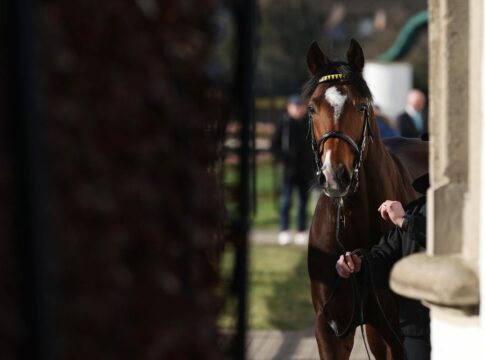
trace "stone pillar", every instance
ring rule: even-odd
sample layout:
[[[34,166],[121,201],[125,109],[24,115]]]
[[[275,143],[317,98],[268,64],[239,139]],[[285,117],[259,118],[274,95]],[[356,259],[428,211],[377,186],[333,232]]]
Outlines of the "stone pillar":
[[[469,50],[468,43],[468,32],[463,30],[462,24],[468,20],[468,3],[458,0],[430,0],[430,24],[429,28],[430,54],[429,72],[430,76],[430,130],[431,134],[430,149],[430,169],[431,187],[428,193],[428,215],[436,220],[428,224],[428,254],[445,254],[456,253],[461,250],[463,231],[463,218],[464,194],[467,188],[468,149],[467,145],[468,127],[468,62],[463,59],[468,59]]]
[[[429,30],[430,36],[430,164],[431,186],[428,192],[428,243],[427,254],[417,254],[402,260],[394,267],[391,277],[391,287],[399,294],[424,301],[431,309],[432,359],[476,358],[483,354],[481,339],[485,338],[485,316],[479,313],[479,280],[484,274],[485,266],[478,267],[485,252],[485,219],[484,215],[485,165],[484,127],[485,119],[483,112],[485,97],[482,90],[485,83],[484,29],[483,22],[485,12],[481,0],[429,0],[430,18]]]

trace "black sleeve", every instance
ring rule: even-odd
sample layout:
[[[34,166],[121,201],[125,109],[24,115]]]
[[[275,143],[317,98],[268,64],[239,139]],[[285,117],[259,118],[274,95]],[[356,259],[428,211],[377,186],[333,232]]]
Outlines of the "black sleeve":
[[[371,248],[369,252],[365,256],[363,267],[364,275],[367,282],[373,281],[376,288],[389,288],[389,275],[393,266],[402,256],[402,238],[403,234],[401,229],[396,228],[384,236],[383,236],[378,244]]]
[[[407,215],[407,222],[406,231],[408,235],[410,240],[417,242],[421,247],[426,248],[426,218],[424,214],[420,213],[414,213],[416,214]]]

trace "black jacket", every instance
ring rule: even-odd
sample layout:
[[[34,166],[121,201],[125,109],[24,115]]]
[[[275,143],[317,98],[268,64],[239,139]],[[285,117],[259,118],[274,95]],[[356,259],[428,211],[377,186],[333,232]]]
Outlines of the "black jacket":
[[[404,137],[414,138],[419,137],[423,134],[427,132],[428,125],[427,122],[427,111],[425,110],[422,114],[423,124],[423,128],[422,132],[418,132],[415,125],[413,120],[410,115],[406,112],[401,113],[397,118],[397,126],[401,136]]]
[[[406,206],[406,212],[407,224],[406,229],[395,228],[393,231],[382,237],[378,245],[374,246],[366,255],[372,270],[365,269],[366,263],[365,261],[363,271],[370,283],[369,275],[372,274],[374,283],[377,288],[388,288],[389,284],[389,274],[394,264],[403,257],[426,250],[426,197],[423,196]],[[429,334],[429,310],[420,303],[419,301],[403,297],[399,297],[399,303],[400,325],[403,335],[408,336],[421,336]]]
[[[309,136],[308,122],[305,118],[300,120],[293,119],[286,115],[277,125],[275,132],[272,139],[272,144],[271,148],[276,159],[283,163],[285,181],[300,182],[309,183],[314,177],[316,170],[316,166]]]

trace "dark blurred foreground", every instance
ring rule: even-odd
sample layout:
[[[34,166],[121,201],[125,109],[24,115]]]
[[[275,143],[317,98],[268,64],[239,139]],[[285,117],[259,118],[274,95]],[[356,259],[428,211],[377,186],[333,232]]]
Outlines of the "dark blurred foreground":
[[[4,4],[2,60],[2,114],[0,172],[0,290],[0,354],[2,359],[217,359],[222,357],[214,318],[223,305],[223,296],[216,296],[219,255],[223,240],[218,234],[223,216],[215,169],[221,113],[220,99],[211,92],[207,65],[213,39],[212,15],[215,9],[214,1],[184,1],[122,0],[69,2],[57,0],[38,1],[13,0]]]

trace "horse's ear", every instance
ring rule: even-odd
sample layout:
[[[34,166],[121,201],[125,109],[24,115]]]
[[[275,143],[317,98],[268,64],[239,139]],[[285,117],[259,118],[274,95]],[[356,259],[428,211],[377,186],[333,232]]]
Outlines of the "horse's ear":
[[[313,41],[309,48],[307,52],[307,62],[308,68],[311,74],[315,74],[318,70],[327,65],[330,61],[322,51],[318,45],[316,41]]]
[[[365,60],[364,56],[363,51],[360,45],[355,39],[351,39],[349,47],[347,53],[347,60],[354,70],[358,71],[359,73],[362,72],[364,66]]]

